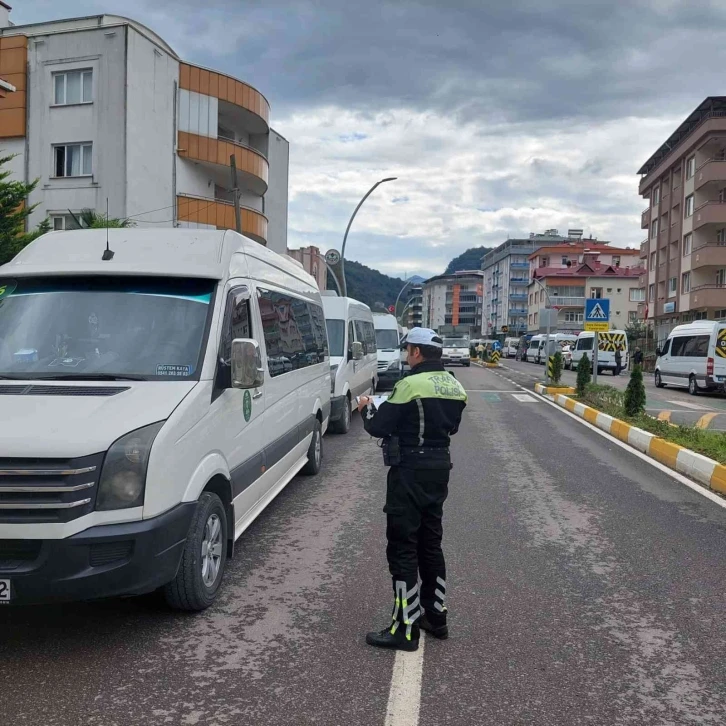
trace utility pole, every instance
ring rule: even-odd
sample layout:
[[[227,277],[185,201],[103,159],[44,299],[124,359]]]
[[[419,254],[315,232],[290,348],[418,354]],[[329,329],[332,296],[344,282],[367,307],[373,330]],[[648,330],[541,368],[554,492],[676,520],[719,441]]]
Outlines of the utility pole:
[[[240,235],[242,233],[240,201],[240,196],[235,155],[233,153],[230,157],[230,162],[234,197],[235,219],[235,226],[236,230]]]

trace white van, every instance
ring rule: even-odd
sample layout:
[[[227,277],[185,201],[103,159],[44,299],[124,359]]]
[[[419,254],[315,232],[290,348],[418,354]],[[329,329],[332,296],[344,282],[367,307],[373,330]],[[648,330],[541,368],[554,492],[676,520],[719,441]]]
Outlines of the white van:
[[[85,599],[146,593],[162,587],[170,606],[186,610],[203,610],[216,599],[235,541],[298,472],[317,474],[322,462],[322,438],[330,415],[330,370],[323,310],[315,280],[293,261],[231,231],[162,229],[56,231],[40,237],[0,270],[0,392],[3,414],[0,420],[0,603]]]
[[[505,338],[502,350],[502,356],[509,358],[513,358],[516,356],[519,345],[519,337],[509,337]]]
[[[615,374],[616,369],[615,352],[619,347],[621,353],[621,368],[627,371],[629,356],[629,347],[627,335],[624,330],[612,330],[605,333],[599,333],[598,358],[598,375],[607,369]],[[578,334],[576,344],[572,352],[571,368],[576,368],[584,354],[587,354],[592,366],[595,332],[586,331]]]
[[[667,385],[687,388],[692,395],[697,395],[701,390],[710,391],[723,388],[726,381],[726,323],[703,320],[675,327],[658,353],[655,370],[655,386],[660,387]]]
[[[402,375],[403,354],[400,348],[401,340],[400,328],[394,315],[387,313],[373,313],[377,352],[378,386],[392,388]]]
[[[544,345],[545,335],[535,335],[530,340],[527,348],[526,357],[526,361],[539,364],[542,360],[542,353],[544,349]]]
[[[445,365],[450,365],[457,364],[466,367],[470,367],[471,362],[470,345],[469,338],[460,336],[456,337],[443,337],[443,349],[441,362]]]
[[[331,385],[331,406],[330,429],[333,433],[347,433],[350,427],[352,411],[356,408],[355,398],[360,395],[375,392],[378,378],[376,340],[372,313],[368,306],[352,298],[340,297],[333,291],[326,291],[322,297],[330,349]]]

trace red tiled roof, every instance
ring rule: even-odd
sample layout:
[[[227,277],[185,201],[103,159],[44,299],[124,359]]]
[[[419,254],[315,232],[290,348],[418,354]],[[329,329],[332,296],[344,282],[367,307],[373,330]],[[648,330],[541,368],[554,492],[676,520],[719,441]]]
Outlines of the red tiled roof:
[[[547,245],[541,247],[530,255],[529,258],[531,260],[544,253],[567,253],[571,252],[584,253],[585,249],[588,253],[607,253],[615,255],[639,255],[639,249],[619,248],[606,244],[586,240],[582,242]]]
[[[635,278],[645,273],[645,267],[617,267],[603,264],[599,262],[587,262],[589,263],[573,264],[570,268],[544,267],[535,268],[534,276],[538,278],[547,277],[620,277]]]

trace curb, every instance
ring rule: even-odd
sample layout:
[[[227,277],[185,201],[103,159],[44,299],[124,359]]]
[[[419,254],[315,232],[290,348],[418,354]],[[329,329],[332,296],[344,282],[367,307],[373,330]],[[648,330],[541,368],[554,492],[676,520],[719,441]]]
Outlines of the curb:
[[[472,361],[472,364],[480,367],[487,368],[498,368],[502,367],[501,364],[497,363],[483,363],[479,361]]]
[[[542,395],[551,395],[562,394],[568,395],[576,393],[574,387],[549,387],[543,384],[537,383],[535,385],[535,392],[536,392]]]
[[[697,481],[716,492],[726,496],[726,466],[709,458],[647,432],[558,393],[552,396],[556,404],[616,438],[670,468]],[[539,394],[545,387],[536,383],[535,390]]]

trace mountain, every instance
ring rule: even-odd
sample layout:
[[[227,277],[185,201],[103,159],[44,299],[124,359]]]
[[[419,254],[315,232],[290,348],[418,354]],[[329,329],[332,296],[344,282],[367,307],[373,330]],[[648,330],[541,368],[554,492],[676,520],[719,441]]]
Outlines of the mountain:
[[[345,266],[346,277],[349,296],[366,304],[374,311],[382,311],[395,303],[396,299],[404,285],[405,281],[398,278],[390,277],[360,263],[346,259]],[[336,289],[335,285],[328,272],[328,289]],[[401,298],[405,298],[405,291]]]
[[[481,270],[481,258],[491,249],[483,246],[468,249],[450,262],[444,274],[451,274],[458,271],[469,270]]]

